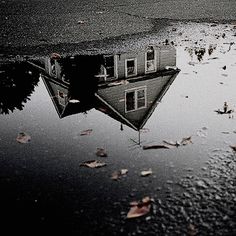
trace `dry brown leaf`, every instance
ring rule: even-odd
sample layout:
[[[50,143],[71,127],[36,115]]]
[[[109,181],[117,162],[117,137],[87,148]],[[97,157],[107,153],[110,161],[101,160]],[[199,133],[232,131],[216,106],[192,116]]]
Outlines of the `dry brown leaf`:
[[[90,135],[92,133],[92,129],[86,129],[88,130],[81,131],[80,135],[82,136],[86,135]]]
[[[117,180],[121,177],[127,174],[128,173],[128,169],[122,169],[118,171],[114,171],[112,174],[111,179],[116,180]]]
[[[141,176],[144,177],[152,174],[153,173],[151,169],[147,170],[141,171]]]
[[[193,224],[190,223],[188,227],[188,235],[191,236],[195,236],[198,232],[196,228]]]
[[[152,149],[168,149],[170,148],[166,145],[159,144],[161,145],[155,145],[143,146],[143,150]]]
[[[106,164],[106,163],[95,160],[89,160],[91,161],[87,161],[85,162],[80,164],[80,166],[83,166],[91,168],[99,168],[107,165]]]
[[[97,148],[96,155],[100,157],[107,157],[107,154],[104,148]]]
[[[146,197],[142,199],[143,200],[139,202],[135,201],[130,203],[131,208],[130,209],[127,215],[128,220],[129,219],[139,217],[145,215],[149,213],[151,208],[151,204],[152,200],[151,201],[150,197]]]
[[[176,142],[163,140],[163,144],[164,143],[168,145],[177,147],[181,145],[179,143],[177,140]]]
[[[182,145],[186,145],[190,143],[193,143],[191,139],[191,136],[188,137],[184,138],[180,141],[181,146]]]
[[[31,140],[31,139],[30,135],[26,134],[28,133],[20,132],[17,137],[16,140],[17,142],[25,144],[26,143],[30,142]]]
[[[232,149],[232,150],[236,152],[236,145],[234,146],[230,145],[230,146]]]

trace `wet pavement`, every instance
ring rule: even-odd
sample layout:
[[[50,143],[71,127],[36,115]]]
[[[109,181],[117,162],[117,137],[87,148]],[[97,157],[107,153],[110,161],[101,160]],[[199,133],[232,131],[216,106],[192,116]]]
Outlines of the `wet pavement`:
[[[60,44],[42,44],[39,48],[36,43],[25,48],[21,46],[2,48],[0,75],[0,155],[1,211],[3,216],[2,227],[10,234],[16,231],[26,234],[63,233],[69,235],[215,235],[236,235],[236,216],[235,212],[236,194],[235,186],[236,152],[236,82],[235,78],[236,58],[236,26],[234,22],[190,22],[168,21],[164,28],[162,19],[154,28],[155,20],[147,31],[140,30],[140,34],[121,35],[103,40],[98,39],[84,42],[64,41]],[[138,6],[131,2],[130,7],[135,5],[135,14],[141,14]],[[89,1],[84,5],[77,3],[81,9],[90,7]],[[110,2],[103,2],[107,9],[112,6]],[[122,5],[116,5],[116,9],[125,11]],[[223,4],[228,7],[225,0],[214,5]],[[99,14],[106,10],[98,8]],[[9,4],[2,0],[1,4]]]

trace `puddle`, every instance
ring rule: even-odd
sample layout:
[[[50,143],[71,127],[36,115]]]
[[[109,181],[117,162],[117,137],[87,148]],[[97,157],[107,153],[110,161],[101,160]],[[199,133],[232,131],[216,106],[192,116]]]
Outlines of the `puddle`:
[[[235,31],[232,25],[188,24],[177,23],[169,27],[169,37],[161,40],[155,35],[150,35],[135,41],[119,52],[117,43],[115,47],[94,49],[92,55],[80,54],[65,55],[55,52],[43,57],[13,62],[1,60],[0,77],[0,131],[1,181],[5,191],[5,202],[10,192],[18,208],[25,207],[30,210],[34,209],[32,201],[40,205],[35,212],[33,221],[48,222],[60,222],[64,219],[71,219],[71,223],[77,232],[85,232],[87,221],[95,222],[95,230],[104,229],[105,225],[96,225],[101,223],[101,217],[108,222],[109,226],[104,232],[113,232],[117,235],[141,231],[145,236],[146,229],[161,233],[168,229],[169,233],[177,229],[181,233],[188,231],[212,232],[214,220],[202,224],[201,220],[207,220],[206,214],[198,219],[192,211],[198,209],[200,213],[204,204],[210,204],[209,212],[214,214],[223,235],[229,223],[235,229],[232,220],[232,203],[235,199],[235,191],[231,188],[233,184],[235,164],[232,158],[233,152],[229,145],[236,145],[236,97],[235,93],[236,83],[235,77],[236,55]],[[135,223],[127,224],[125,214],[129,208],[128,203],[134,199],[141,199],[145,196],[153,197],[156,201],[151,215],[140,221],[139,230]],[[233,201],[221,204],[230,210],[223,216],[215,212],[215,201],[227,198]],[[143,150],[143,146],[162,145],[165,139],[172,148]],[[18,134],[26,132],[30,137],[30,141],[20,143],[16,141]],[[112,173],[125,169],[127,173],[116,181],[111,179]],[[192,144],[177,145],[180,139],[191,137]],[[220,176],[229,180],[228,190],[224,189]],[[94,169],[80,167],[85,162],[96,164]],[[151,169],[153,174],[140,178],[140,172]],[[178,220],[175,215],[179,217],[184,229],[178,227]],[[79,230],[79,222],[86,225]],[[214,187],[219,189],[216,197]],[[228,105],[224,111],[224,102]],[[96,168],[102,163],[103,168]],[[51,205],[46,211],[46,204]],[[102,155],[96,154],[98,149]],[[221,217],[229,217],[222,221]],[[206,199],[199,203],[200,198]]]

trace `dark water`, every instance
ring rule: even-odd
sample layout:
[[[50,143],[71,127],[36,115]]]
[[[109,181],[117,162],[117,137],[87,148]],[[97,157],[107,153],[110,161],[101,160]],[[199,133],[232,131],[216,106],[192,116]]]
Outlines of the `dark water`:
[[[231,40],[226,41],[216,40],[214,44],[207,42],[203,45],[195,45],[184,41],[175,45],[162,45],[152,44],[156,52],[154,59],[157,64],[152,65],[152,54],[147,55],[148,47],[115,55],[115,68],[109,66],[114,64],[113,58],[102,55],[61,58],[57,55],[52,56],[51,63],[56,62],[56,72],[53,73],[52,63],[48,69],[49,58],[27,62],[7,63],[1,67],[1,95],[0,108],[1,112],[0,131],[1,201],[6,223],[18,227],[21,232],[77,232],[83,235],[100,235],[113,232],[115,236],[137,231],[135,222],[128,223],[125,219],[130,201],[147,196],[164,201],[170,195],[181,194],[183,190],[178,183],[186,176],[202,176],[214,152],[228,154],[232,152],[229,146],[236,144],[236,122],[234,110],[236,109],[235,81],[236,55],[235,44],[230,44]],[[143,150],[143,146],[163,144],[163,140],[175,142],[191,136],[192,143],[168,149],[157,149]],[[108,165],[95,169],[86,168],[80,164],[90,160],[98,160]],[[32,139],[29,143],[22,144],[16,141],[17,135],[21,132],[27,133]],[[117,181],[111,179],[112,172],[121,169],[128,169],[128,173]],[[230,113],[218,114],[215,110],[223,110],[223,102],[227,102]],[[104,148],[108,157],[100,157],[96,155],[97,148]],[[150,73],[145,73],[145,56],[150,59]],[[141,178],[141,171],[152,168],[152,175]],[[114,76],[105,76],[104,68]],[[88,129],[92,133],[80,134]],[[30,225],[36,228],[30,231]],[[125,64],[128,68],[125,74]],[[39,69],[46,67],[46,71]],[[99,74],[104,76],[93,76]]]

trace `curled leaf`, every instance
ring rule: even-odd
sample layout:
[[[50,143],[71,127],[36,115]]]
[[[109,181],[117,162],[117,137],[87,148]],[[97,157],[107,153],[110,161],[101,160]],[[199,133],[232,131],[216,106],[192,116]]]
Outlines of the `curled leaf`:
[[[143,150],[152,149],[169,149],[169,147],[165,145],[159,144],[161,145],[153,145],[147,146],[143,146]]]
[[[90,135],[92,131],[92,129],[86,129],[88,130],[81,131],[80,135],[82,136],[86,135]]]
[[[153,173],[151,169],[147,170],[141,171],[141,176],[144,177],[145,177],[152,174]]]
[[[176,147],[180,146],[179,142],[177,140],[176,142],[163,140],[163,144],[164,143],[171,146],[176,146]]]
[[[232,150],[236,152],[236,145],[234,146],[230,145],[230,146],[232,149]]]
[[[191,139],[191,136],[188,137],[184,138],[180,141],[181,146],[182,145],[186,145],[190,143],[193,143]]]
[[[144,197],[140,202],[134,201],[130,203],[131,208],[130,209],[127,215],[128,220],[129,219],[139,217],[148,214],[150,212],[152,199],[149,198],[151,197]]]
[[[16,141],[20,143],[25,143],[23,144],[30,142],[31,140],[31,139],[30,135],[27,134],[23,132],[20,132],[17,137],[16,140]]]
[[[106,164],[106,163],[95,160],[89,160],[91,161],[87,161],[80,164],[80,166],[83,166],[91,168],[99,168],[107,165]]]
[[[117,180],[121,177],[127,174],[128,173],[128,169],[122,169],[118,171],[114,171],[112,174],[111,179],[116,180]]]

